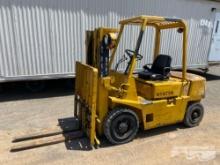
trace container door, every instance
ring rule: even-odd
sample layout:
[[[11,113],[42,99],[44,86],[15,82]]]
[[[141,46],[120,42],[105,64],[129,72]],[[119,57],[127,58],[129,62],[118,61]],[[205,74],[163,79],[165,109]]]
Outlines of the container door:
[[[211,45],[210,49],[209,60],[210,61],[220,61],[220,13],[216,13],[216,16],[214,26]]]

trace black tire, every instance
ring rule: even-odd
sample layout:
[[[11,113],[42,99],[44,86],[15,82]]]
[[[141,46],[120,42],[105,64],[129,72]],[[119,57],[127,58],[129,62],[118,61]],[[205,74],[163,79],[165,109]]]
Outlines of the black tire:
[[[187,127],[193,127],[198,126],[202,119],[204,115],[204,109],[201,103],[192,103],[194,104],[190,104],[187,109],[185,114],[184,121],[184,125]]]
[[[139,120],[135,112],[129,109],[121,107],[119,107],[109,112],[104,122],[104,133],[107,139],[113,144],[121,144],[126,143],[134,139],[138,131],[139,127]]]

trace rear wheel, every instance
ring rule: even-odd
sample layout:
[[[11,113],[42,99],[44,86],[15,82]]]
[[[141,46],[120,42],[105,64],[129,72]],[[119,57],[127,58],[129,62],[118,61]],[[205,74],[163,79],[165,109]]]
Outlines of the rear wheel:
[[[199,125],[199,124],[201,121],[203,117],[204,113],[204,109],[201,103],[194,103],[190,105],[189,105],[185,114],[184,121],[184,125],[188,127],[193,127]]]
[[[117,108],[111,111],[110,111],[105,120],[104,125],[104,133],[107,139],[113,144],[121,144],[126,143],[134,139],[138,131],[139,125],[139,121],[137,116],[136,113],[129,109],[125,108]]]

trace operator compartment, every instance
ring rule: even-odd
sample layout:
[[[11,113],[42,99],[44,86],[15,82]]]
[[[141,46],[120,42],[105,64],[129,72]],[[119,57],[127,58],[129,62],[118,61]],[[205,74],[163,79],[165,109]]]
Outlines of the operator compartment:
[[[182,82],[181,79],[172,77],[168,78],[170,79],[160,81],[150,80],[146,80],[139,78],[135,77],[136,83],[136,87],[138,95],[143,97],[146,99],[150,100],[168,98],[177,97],[181,95]]]

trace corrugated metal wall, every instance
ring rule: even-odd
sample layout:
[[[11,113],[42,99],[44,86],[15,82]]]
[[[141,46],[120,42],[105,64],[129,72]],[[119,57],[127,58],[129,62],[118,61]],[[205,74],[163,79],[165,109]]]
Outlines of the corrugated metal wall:
[[[202,0],[114,0],[25,0],[0,0],[0,80],[6,80],[36,78],[47,78],[73,76],[75,72],[75,60],[85,61],[85,31],[94,29],[96,27],[101,26],[118,27],[118,21],[123,18],[141,14],[150,15],[158,15],[182,17],[188,20],[190,29],[189,34],[189,56],[188,60],[189,64],[195,64],[206,65],[206,60],[208,52],[211,31],[205,29],[200,26],[200,19],[209,19],[213,17],[213,13],[211,13],[211,8],[219,3]],[[162,46],[162,51],[169,47],[166,52],[175,56],[178,54],[178,47],[175,43],[171,46],[170,42],[165,42]],[[172,37],[173,41],[178,40],[177,36],[172,36],[170,32],[163,37],[168,38]],[[175,66],[181,64],[179,60],[175,58]],[[147,41],[144,47],[152,47],[147,44],[153,41]],[[151,60],[148,57],[144,63]],[[141,50],[147,54],[146,49]],[[199,58],[194,58],[195,55]]]

